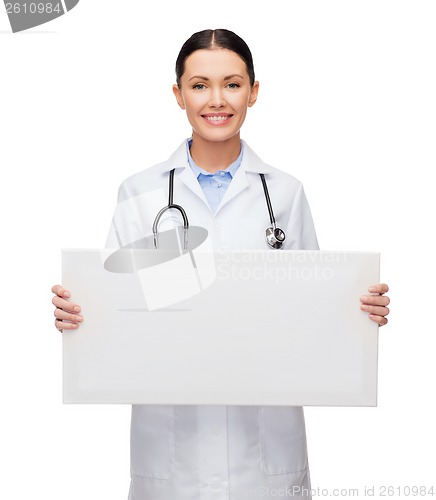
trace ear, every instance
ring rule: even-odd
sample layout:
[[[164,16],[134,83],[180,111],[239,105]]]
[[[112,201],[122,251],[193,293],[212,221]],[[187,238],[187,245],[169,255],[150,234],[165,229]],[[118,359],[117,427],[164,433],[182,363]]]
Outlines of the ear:
[[[248,107],[252,107],[256,101],[257,99],[259,88],[259,82],[257,81],[255,81],[251,89],[251,90],[248,103]]]
[[[182,94],[181,90],[177,84],[174,84],[172,88],[178,104],[180,107],[180,108],[184,110],[185,108],[184,100]]]

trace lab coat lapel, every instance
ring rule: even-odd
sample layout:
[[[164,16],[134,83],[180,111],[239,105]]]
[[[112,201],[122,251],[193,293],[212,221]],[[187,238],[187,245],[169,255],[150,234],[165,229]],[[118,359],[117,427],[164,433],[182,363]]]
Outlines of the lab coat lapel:
[[[222,208],[224,206],[242,192],[249,187],[249,176],[253,173],[257,174],[262,173],[266,174],[270,172],[268,165],[264,163],[244,141],[242,141],[244,146],[243,158],[240,166],[236,171],[235,175],[225,193],[222,200],[215,213],[216,216]]]
[[[173,169],[176,169],[175,176],[176,179],[181,181],[190,191],[203,201],[206,206],[210,210],[209,204],[197,179],[189,164],[187,154],[187,141],[185,140],[166,162],[162,172],[168,172]],[[174,203],[178,205],[177,196],[177,189],[175,185],[174,192]]]
[[[181,173],[177,177],[188,189],[202,200],[208,208],[210,210],[209,204],[201,187],[194,173],[188,164],[188,167],[185,167]],[[176,195],[174,193],[174,201],[177,205]]]
[[[244,150],[242,162],[225,193],[223,198],[215,213],[216,216],[222,208],[224,206],[249,187],[248,177],[253,173],[257,174],[262,173],[268,174],[270,170],[269,166],[262,161],[243,140]],[[167,161],[163,170],[164,173],[174,168],[176,169],[176,178],[182,182],[185,186],[203,202],[212,214],[212,211],[202,189],[189,164],[187,154],[187,144],[185,140]],[[176,187],[174,190],[174,203],[177,203]],[[177,170],[182,170],[178,174]]]

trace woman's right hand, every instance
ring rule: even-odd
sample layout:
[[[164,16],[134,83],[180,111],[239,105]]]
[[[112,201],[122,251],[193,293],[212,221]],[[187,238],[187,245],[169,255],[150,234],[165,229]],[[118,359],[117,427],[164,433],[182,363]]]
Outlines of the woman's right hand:
[[[59,331],[68,330],[73,330],[78,328],[80,323],[84,318],[79,314],[81,310],[79,305],[73,303],[68,300],[71,295],[69,291],[65,289],[60,285],[54,285],[51,290],[55,295],[52,300],[52,302],[55,307],[54,315],[55,317],[55,326]]]

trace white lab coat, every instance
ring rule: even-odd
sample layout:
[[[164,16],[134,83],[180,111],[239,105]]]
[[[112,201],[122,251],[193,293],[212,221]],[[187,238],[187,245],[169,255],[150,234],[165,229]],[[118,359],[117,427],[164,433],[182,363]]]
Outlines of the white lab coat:
[[[195,405],[134,405],[132,409],[131,432],[131,483],[129,500],[250,500],[257,498],[310,498],[310,486],[303,409],[299,407],[276,407]],[[190,225],[206,227],[215,248],[231,250],[267,249],[264,230],[270,225],[269,216],[259,173],[265,174],[277,225],[286,232],[285,249],[319,249],[310,210],[301,183],[292,176],[266,164],[244,143],[244,152],[242,161],[214,216],[187,159],[187,144],[185,140],[168,160],[136,174],[124,181],[119,190],[118,202],[107,242],[107,247],[116,248],[152,234],[152,225],[157,212],[168,203],[168,185],[169,171],[175,167],[174,186],[174,203],[181,205],[186,211]],[[181,221],[180,214],[172,210],[162,217],[159,230],[164,230],[174,226],[174,220]]]

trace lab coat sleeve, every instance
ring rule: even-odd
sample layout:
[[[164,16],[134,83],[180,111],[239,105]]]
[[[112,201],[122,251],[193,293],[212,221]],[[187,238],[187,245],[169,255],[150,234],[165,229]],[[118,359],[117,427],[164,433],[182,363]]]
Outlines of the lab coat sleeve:
[[[292,206],[286,232],[286,238],[288,241],[287,249],[292,250],[319,250],[319,248],[313,220],[307,199],[302,184],[300,184],[295,195]]]

